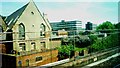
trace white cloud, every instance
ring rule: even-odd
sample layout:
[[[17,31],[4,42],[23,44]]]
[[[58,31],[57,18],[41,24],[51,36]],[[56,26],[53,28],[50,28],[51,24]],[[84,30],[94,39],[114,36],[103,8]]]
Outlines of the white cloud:
[[[99,4],[96,4],[92,2],[85,2],[81,3],[76,3],[76,6],[75,3],[73,8],[73,6],[71,7],[66,7],[52,10],[51,8],[45,9],[42,11],[48,14],[48,19],[51,21],[61,21],[62,19],[67,20],[78,20],[82,21],[83,25],[84,28],[85,23],[89,22],[88,21],[92,22],[96,24],[99,24],[103,22],[109,20],[107,21],[111,20],[109,21],[116,21],[117,17],[118,16],[114,16],[115,15],[117,15],[117,13],[114,13],[112,12],[116,11],[118,11],[111,8],[107,7],[100,6],[102,5],[98,3]],[[113,13],[113,14],[112,15],[110,14]],[[112,19],[113,18],[114,18],[114,20]],[[114,15],[113,16],[113,17],[111,16]]]

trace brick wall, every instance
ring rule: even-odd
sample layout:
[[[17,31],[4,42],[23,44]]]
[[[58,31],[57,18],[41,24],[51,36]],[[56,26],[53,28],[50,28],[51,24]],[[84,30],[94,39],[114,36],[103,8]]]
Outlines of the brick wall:
[[[23,56],[19,56],[17,57],[17,61],[16,62],[17,66],[19,66],[18,62],[21,61],[22,61],[22,66],[26,66],[27,62],[26,64],[26,60],[29,60],[29,66],[38,66],[43,65],[49,63],[54,62],[58,60],[57,55],[58,57],[58,50],[53,50],[51,51],[50,51],[39,53],[29,55]],[[36,57],[42,57],[42,60],[38,61],[36,61]]]
[[[6,49],[4,44],[0,44],[0,53],[6,53]]]

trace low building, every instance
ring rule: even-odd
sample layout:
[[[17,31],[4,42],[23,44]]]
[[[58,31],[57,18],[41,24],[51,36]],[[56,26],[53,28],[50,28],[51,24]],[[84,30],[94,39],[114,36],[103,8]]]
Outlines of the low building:
[[[64,30],[58,30],[57,34],[58,36],[67,37],[68,36],[68,32]]]
[[[93,24],[92,27],[93,30],[96,30],[97,26],[97,24]]]

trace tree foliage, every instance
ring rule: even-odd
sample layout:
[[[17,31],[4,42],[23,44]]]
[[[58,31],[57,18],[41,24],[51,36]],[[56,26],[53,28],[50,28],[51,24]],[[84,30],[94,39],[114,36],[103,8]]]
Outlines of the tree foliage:
[[[98,39],[95,43],[91,45],[91,48],[95,51],[103,50],[109,48],[116,46],[119,46],[119,37],[118,39],[119,35],[117,34],[113,34],[109,36],[102,39]]]
[[[118,29],[120,29],[120,22],[116,24],[115,23],[115,28]]]
[[[89,36],[91,44],[95,43],[97,39],[97,36],[95,35],[91,35]]]
[[[100,24],[97,28],[97,30],[102,29],[102,30],[105,29],[114,29],[115,28],[113,24],[111,22],[107,21],[105,22],[102,23],[104,24]]]
[[[68,45],[62,45],[58,48],[59,54],[60,55],[58,55],[60,60],[63,59],[74,56],[74,46],[70,44]]]
[[[81,36],[75,36],[77,37],[70,38],[69,42],[73,45],[79,48],[83,48],[89,46],[90,44],[90,40],[88,36],[83,36],[79,35]]]

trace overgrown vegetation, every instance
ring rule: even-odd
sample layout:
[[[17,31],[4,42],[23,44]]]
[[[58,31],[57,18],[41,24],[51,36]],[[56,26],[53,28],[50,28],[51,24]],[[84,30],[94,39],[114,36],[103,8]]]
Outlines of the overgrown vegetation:
[[[64,59],[70,57],[70,59],[73,55],[74,57],[74,46],[70,44],[68,45],[62,45],[62,46],[58,48],[59,54],[58,53],[59,60]]]
[[[74,56],[74,52],[76,51],[81,52],[84,50],[89,50],[89,53],[98,51],[113,47],[118,46],[119,46],[120,34],[120,33],[117,32],[119,31],[115,31],[113,30],[117,28],[118,29],[119,29],[120,23],[113,25],[111,22],[107,21],[105,22],[104,23],[99,25],[97,28],[97,30],[98,32],[88,32],[86,31],[87,32],[82,32],[82,30],[79,34],[81,35],[77,36],[70,37],[64,38],[62,40],[62,44],[60,48],[58,48],[59,52],[59,55],[57,55],[61,58],[59,59],[62,59]],[[105,38],[104,35],[100,34],[100,35],[94,35],[95,33],[99,34],[99,32],[103,33],[103,34],[106,33],[107,33],[107,35]],[[105,30],[104,32],[104,29],[108,29],[108,31]],[[99,31],[100,29],[101,31]]]
[[[117,34],[111,34],[111,35],[107,37],[103,37],[102,39],[95,40],[97,41],[90,46],[91,50],[93,50],[93,52],[96,51],[104,50],[105,49],[116,46],[120,45],[119,44],[119,40],[118,36],[120,35]]]

